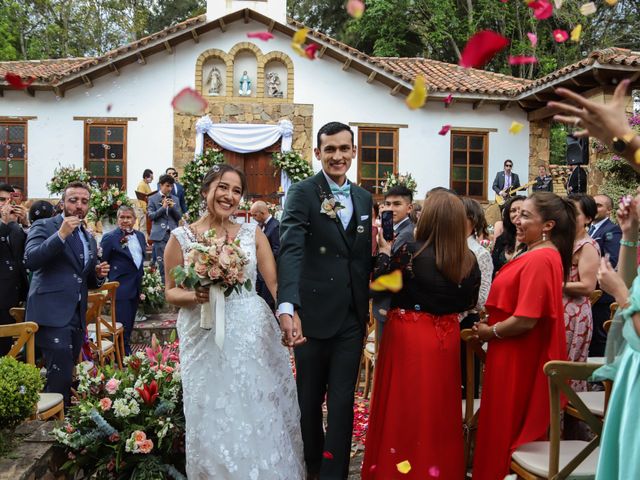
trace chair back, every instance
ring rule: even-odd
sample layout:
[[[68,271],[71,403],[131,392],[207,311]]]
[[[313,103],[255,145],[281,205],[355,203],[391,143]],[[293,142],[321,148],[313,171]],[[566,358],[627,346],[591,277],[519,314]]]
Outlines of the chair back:
[[[465,343],[466,356],[465,403],[465,412],[464,421],[465,425],[470,424],[474,415],[475,370],[475,363],[479,361],[481,366],[480,370],[482,373],[486,357],[486,353],[482,346],[482,342],[479,341],[471,329],[463,329],[460,333],[461,338]]]
[[[16,358],[26,344],[26,359],[28,364],[35,365],[35,334],[39,328],[37,323],[33,322],[23,322],[19,323],[6,325],[0,325],[0,338],[16,338],[11,348],[8,353],[8,355]]]
[[[24,322],[25,316],[25,308],[14,307],[10,309],[10,315],[15,319],[16,323],[20,323]]]
[[[101,319],[100,315],[108,294],[97,292],[88,293],[86,318],[85,318],[87,326],[93,323],[96,325],[96,342],[99,346],[102,337],[100,327]]]
[[[610,306],[610,319],[613,319],[619,307],[619,305],[617,302],[613,302]]]
[[[104,305],[110,305],[110,329],[116,330],[116,291],[120,284],[116,281],[111,281],[103,284],[98,290],[100,292],[106,292],[106,296]]]
[[[602,297],[603,291],[598,289],[595,289],[589,296],[589,301],[591,306],[592,306]]]
[[[594,415],[570,386],[569,380],[587,380],[600,365],[580,362],[558,361],[550,361],[545,364],[544,373],[549,377],[550,401],[550,433],[549,479],[564,479],[598,447],[603,425],[603,421]],[[592,430],[594,437],[574,458],[569,461],[563,469],[559,471],[561,426],[561,395],[564,395]]]

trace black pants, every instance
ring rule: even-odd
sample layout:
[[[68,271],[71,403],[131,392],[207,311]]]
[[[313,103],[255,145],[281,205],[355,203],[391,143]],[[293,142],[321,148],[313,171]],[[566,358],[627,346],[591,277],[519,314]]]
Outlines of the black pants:
[[[309,474],[320,474],[321,480],[346,479],[348,475],[353,425],[353,408],[356,383],[363,343],[364,330],[354,311],[351,310],[345,323],[336,335],[328,339],[308,338],[307,343],[295,349],[298,397],[301,413],[301,426],[306,464]],[[328,415],[326,432],[324,432],[322,406],[326,394]],[[323,451],[332,454],[332,459],[323,458]]]
[[[592,307],[593,325],[593,333],[591,342],[589,348],[589,357],[601,357],[605,355],[605,351],[607,335],[602,324],[610,318],[610,305],[615,300],[611,296],[604,294]]]
[[[130,338],[135,322],[135,318],[139,301],[138,297],[134,297],[127,299],[118,299],[116,303],[116,320],[123,324],[124,332],[125,355],[131,355]]]
[[[43,354],[47,371],[47,378],[44,392],[63,394],[66,409],[70,406],[70,396],[74,369],[84,340],[84,332],[80,318],[80,306],[79,302],[75,312],[69,324],[63,327],[40,326],[36,334],[36,344],[41,350]]]

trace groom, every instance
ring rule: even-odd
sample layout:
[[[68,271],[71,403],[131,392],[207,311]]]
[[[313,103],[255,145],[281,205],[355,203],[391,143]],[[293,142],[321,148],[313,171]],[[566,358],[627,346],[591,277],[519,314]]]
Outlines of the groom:
[[[301,427],[304,444],[304,453],[309,479],[347,479],[352,433],[354,393],[368,315],[368,287],[371,268],[372,197],[370,193],[348,181],[346,175],[356,154],[353,133],[347,125],[332,121],[318,130],[315,157],[322,162],[322,171],[312,177],[290,186],[280,228],[281,249],[278,259],[278,288],[279,316],[285,344],[297,347],[295,351],[298,396],[301,413]],[[326,433],[323,428],[322,405],[326,397],[328,414]]]

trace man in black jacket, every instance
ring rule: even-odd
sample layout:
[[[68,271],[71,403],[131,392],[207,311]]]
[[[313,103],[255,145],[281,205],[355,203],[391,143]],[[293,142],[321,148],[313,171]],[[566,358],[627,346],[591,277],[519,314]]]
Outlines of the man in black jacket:
[[[250,211],[252,217],[256,220],[269,242],[274,258],[277,260],[280,248],[280,224],[269,212],[267,204],[263,201],[257,201],[252,204]],[[267,303],[271,309],[275,312],[275,302],[264,281],[260,273],[258,271],[256,282],[256,291]]]

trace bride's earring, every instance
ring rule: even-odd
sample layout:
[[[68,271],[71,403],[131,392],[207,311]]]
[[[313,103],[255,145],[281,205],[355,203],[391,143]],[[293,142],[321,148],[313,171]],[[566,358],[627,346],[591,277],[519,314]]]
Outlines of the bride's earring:
[[[547,241],[547,237],[546,233],[543,232],[542,235],[542,240],[543,242]]]

